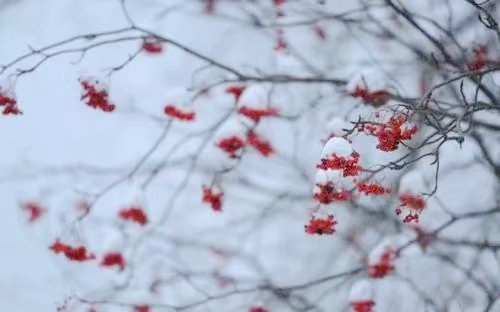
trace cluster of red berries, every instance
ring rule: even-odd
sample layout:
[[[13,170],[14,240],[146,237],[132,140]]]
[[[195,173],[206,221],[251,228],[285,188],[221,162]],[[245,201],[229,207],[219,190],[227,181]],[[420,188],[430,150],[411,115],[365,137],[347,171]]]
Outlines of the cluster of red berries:
[[[478,47],[473,49],[474,57],[474,58],[470,63],[466,64],[467,69],[471,71],[475,71],[480,70],[486,66],[487,62],[487,47],[486,45],[482,45]]]
[[[17,106],[17,100],[13,97],[1,92],[1,89],[0,92],[0,107],[3,107],[2,115],[7,115],[11,114],[13,115],[17,115],[22,113]]]
[[[376,183],[371,183],[359,182],[357,185],[357,190],[362,193],[366,195],[382,195],[390,193],[390,189],[385,188],[381,185]]]
[[[358,131],[367,133],[368,134],[376,136],[378,140],[377,148],[383,151],[394,151],[399,148],[399,144],[403,141],[410,140],[417,131],[417,127],[415,126],[402,128],[407,121],[408,117],[399,113],[398,115],[393,116],[385,123],[380,124],[370,123],[361,123],[358,127]]]
[[[202,202],[205,203],[210,204],[211,207],[213,211],[217,212],[222,211],[222,202],[224,194],[222,191],[218,191],[211,187],[207,187],[206,185],[202,186],[203,190]]]
[[[349,304],[351,304],[352,312],[373,312],[374,310],[375,303],[374,301],[370,299],[365,299],[367,300],[362,300],[354,301]]]
[[[273,108],[259,109],[250,108],[245,106],[243,106],[238,109],[238,113],[247,117],[257,123],[259,122],[262,117],[276,116],[279,112],[277,110]]]
[[[155,37],[149,36],[151,37],[146,37],[143,41],[142,45],[142,49],[146,52],[150,54],[158,54],[163,52],[163,42],[159,39]]]
[[[181,121],[194,121],[195,119],[195,112],[192,112],[184,111],[180,109],[173,105],[166,105],[164,109],[164,113],[168,116]]]
[[[134,308],[134,312],[151,312],[151,308],[149,306],[145,305],[138,305],[140,306],[135,306]]]
[[[284,12],[282,8],[282,7],[286,2],[286,0],[273,0],[273,5],[276,11],[276,16],[279,18],[284,16]]]
[[[21,210],[25,211],[28,215],[28,220],[31,224],[32,223],[39,219],[46,211],[46,209],[37,203],[33,202],[26,202],[21,205]]]
[[[231,94],[235,97],[237,103],[241,95],[246,88],[246,86],[240,85],[234,85],[227,87],[225,90],[226,93]]]
[[[286,52],[288,49],[288,44],[284,36],[284,32],[283,29],[278,29],[277,32],[277,36],[276,43],[274,47],[274,50],[277,51]]]
[[[327,234],[333,234],[335,231],[335,226],[338,222],[335,220],[333,215],[328,215],[327,217],[323,218],[317,218],[313,215],[306,226],[305,224],[305,232],[311,234],[316,234],[320,235]]]
[[[125,260],[122,254],[117,252],[111,252],[104,255],[102,260],[101,263],[102,266],[109,267],[114,266],[118,266],[121,271],[124,270],[125,266]]]
[[[396,214],[399,215],[403,212],[401,208],[405,208],[408,210],[408,214],[404,217],[403,222],[406,223],[419,223],[419,215],[425,207],[425,202],[422,196],[416,195],[409,193],[404,193],[399,196],[400,205],[396,210]]]
[[[403,219],[403,223],[418,223],[419,221],[419,214],[415,213],[408,213]]]
[[[230,156],[230,158],[236,158],[238,157],[238,153],[245,145],[245,141],[239,137],[234,135],[221,139],[217,144],[217,146]]]
[[[350,95],[353,97],[357,98],[361,98],[365,103],[373,105],[375,107],[381,106],[385,104],[389,101],[390,97],[390,93],[384,90],[379,90],[369,91],[361,85],[357,85],[355,89]]]
[[[129,208],[123,209],[119,212],[119,217],[125,220],[127,220],[138,223],[138,224],[143,225],[147,224],[148,220],[147,216],[141,207],[136,207],[134,206]]]
[[[262,307],[251,307],[248,312],[270,312],[269,310]]]
[[[314,192],[314,199],[323,204],[330,204],[334,202],[341,201],[347,201],[351,199],[351,193],[347,190],[342,189],[340,190],[336,190],[332,182],[329,182],[325,184],[316,184],[320,192]]]
[[[395,267],[393,263],[396,257],[396,253],[392,248],[387,248],[382,254],[380,258],[377,263],[368,265],[368,275],[373,278],[382,278],[386,276],[393,271]]]
[[[52,251],[57,254],[62,253],[70,260],[75,261],[80,261],[78,262],[95,259],[95,255],[88,252],[84,246],[73,247],[69,245],[62,243],[58,240],[56,240],[53,245],[49,247]]]
[[[273,154],[274,150],[269,142],[261,137],[254,131],[249,131],[246,140],[234,135],[221,139],[216,145],[222,150],[229,155],[230,158],[238,158],[239,151],[243,149],[247,145],[248,145],[256,149],[259,153],[265,157],[267,157]]]
[[[81,97],[81,100],[84,100],[87,105],[95,109],[100,109],[105,112],[111,112],[115,109],[115,105],[110,103],[108,91],[104,87],[100,86],[98,81],[80,80],[80,83],[84,91]]]
[[[274,150],[269,141],[266,140],[259,136],[257,133],[253,131],[249,131],[249,132],[247,136],[247,144],[252,147],[256,149],[262,156],[267,157],[274,153]]]
[[[321,159],[321,163],[315,166],[316,168],[324,170],[332,169],[335,170],[343,170],[343,177],[351,176],[355,176],[359,174],[362,168],[359,164],[360,156],[357,152],[354,152],[348,157],[337,156],[334,152],[329,158],[325,158]]]

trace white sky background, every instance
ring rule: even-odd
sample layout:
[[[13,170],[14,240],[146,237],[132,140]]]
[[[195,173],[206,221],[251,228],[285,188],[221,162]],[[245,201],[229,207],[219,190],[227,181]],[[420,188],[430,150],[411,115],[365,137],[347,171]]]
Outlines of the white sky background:
[[[168,101],[185,102],[193,95],[185,87],[203,85],[226,77],[226,73],[211,67],[193,77],[193,72],[206,64],[169,44],[161,55],[141,55],[109,79],[110,95],[118,110],[109,114],[94,110],[79,101],[81,92],[78,80],[82,75],[103,75],[106,69],[120,64],[140,46],[140,41],[108,45],[88,52],[79,63],[79,53],[52,58],[33,72],[19,78],[15,88],[22,116],[0,117],[0,277],[0,311],[54,311],[68,295],[76,295],[99,299],[107,296],[110,286],[123,282],[124,274],[103,270],[95,263],[71,263],[47,249],[75,216],[75,205],[90,192],[98,192],[127,173],[160,136],[166,124],[162,109]],[[264,120],[257,128],[274,146],[278,153],[268,159],[250,151],[235,171],[224,177],[222,184],[227,195],[222,214],[215,214],[201,203],[201,185],[210,182],[211,172],[235,163],[210,144],[202,152],[195,172],[173,205],[170,201],[188,172],[186,163],[169,167],[144,191],[139,187],[149,170],[168,156],[171,161],[187,159],[207,139],[201,135],[171,153],[172,148],[192,133],[208,128],[231,111],[234,99],[218,87],[188,106],[197,111],[198,122],[192,125],[174,124],[166,139],[133,179],[120,184],[102,197],[89,217],[77,227],[78,237],[96,252],[118,249],[129,255],[131,242],[145,230],[132,227],[126,230],[128,239],[123,237],[115,212],[132,203],[144,204],[154,225],[168,206],[174,210],[159,227],[163,235],[220,246],[253,256],[276,285],[294,285],[362,266],[361,258],[388,241],[399,246],[415,236],[408,228],[397,234],[389,222],[385,224],[342,205],[331,210],[340,222],[335,236],[317,237],[305,235],[303,226],[311,214],[315,167],[332,120],[356,120],[358,115],[372,113],[372,109],[331,87],[309,84],[275,86],[269,100],[283,115],[301,118]],[[156,0],[128,1],[132,19],[139,25],[177,41],[201,53],[250,74],[279,73],[305,76],[320,73],[349,80],[353,86],[362,74],[370,86],[395,90],[409,97],[418,95],[418,78],[427,69],[415,64],[412,55],[395,44],[380,42],[334,23],[324,24],[328,37],[323,43],[310,28],[295,28],[285,33],[297,55],[284,55],[274,52],[275,32],[255,28],[235,20],[254,10],[271,21],[272,7],[240,6],[226,1],[220,4],[219,16],[204,16],[199,1]],[[25,0],[5,6],[0,12],[0,65],[28,51],[75,35],[111,30],[127,26],[118,0]],[[144,244],[131,262],[139,263],[137,285],[113,298],[120,302],[184,304],[201,296],[185,282],[176,280],[158,296],[151,296],[143,289],[153,276],[173,277],[176,270],[211,272],[215,268],[228,275],[250,279],[249,285],[254,285],[264,277],[242,259],[222,263],[209,251],[152,240]],[[425,255],[415,246],[408,249],[397,265],[397,276],[374,283],[377,311],[424,311],[424,304],[403,277],[418,282],[418,288],[434,299],[449,296],[456,285],[463,284],[470,297],[460,296],[449,305],[450,311],[482,311],[484,297],[462,274]],[[460,213],[494,208],[499,181],[480,160],[480,152],[473,140],[467,140],[461,149],[451,141],[442,149],[440,188],[421,217],[421,226],[434,229],[449,219],[445,209]],[[381,179],[400,191],[428,192],[432,187],[434,171],[427,160],[405,172],[388,171]],[[303,293],[327,311],[348,311],[350,285],[361,277],[342,283],[335,282]],[[246,311],[250,305],[265,304],[273,311],[288,311],[287,306],[270,296],[253,294],[198,308],[192,311]],[[499,238],[498,218],[466,221],[446,231],[449,236],[478,240]],[[498,257],[487,253],[478,258],[467,248],[451,254],[466,265],[476,261],[481,262],[480,277],[493,289],[500,290],[500,269]],[[361,137],[352,142],[367,167],[393,160],[398,154],[376,151],[375,140]],[[37,200],[49,209],[48,215],[31,225],[17,207],[22,200]],[[242,130],[242,120],[233,114],[219,127],[210,141]],[[435,18],[444,16],[444,7],[405,2]],[[324,9],[339,13],[357,6],[343,1],[328,1]],[[260,106],[259,91],[268,98],[270,84],[257,85],[247,100]],[[393,199],[366,201],[369,207],[383,207],[391,215],[397,202]],[[473,12],[465,3],[453,5],[456,20]],[[198,283],[212,294],[218,293],[215,281],[202,277]],[[353,248],[345,239],[354,232],[359,235],[360,249]],[[462,41],[477,44],[472,32],[463,31]],[[100,307],[98,311],[130,311],[128,307]],[[403,32],[408,40],[421,40],[416,34]],[[318,107],[309,108],[316,99]],[[388,13],[378,12],[383,19]]]

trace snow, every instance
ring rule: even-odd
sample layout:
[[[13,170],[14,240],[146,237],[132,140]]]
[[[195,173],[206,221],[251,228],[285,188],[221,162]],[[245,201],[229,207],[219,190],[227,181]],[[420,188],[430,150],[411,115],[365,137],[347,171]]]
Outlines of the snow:
[[[343,119],[338,117],[335,117],[330,120],[326,126],[325,131],[326,131],[328,136],[332,135],[338,137],[339,137],[345,134],[343,130],[344,129],[348,129],[349,126],[347,122]]]
[[[413,170],[403,175],[400,182],[399,187],[399,194],[409,193],[411,194],[418,195],[418,194],[430,191],[428,185],[426,185],[424,178],[421,171]]]
[[[242,93],[240,97],[238,102],[238,106],[241,107],[245,106],[254,109],[262,109],[267,107],[268,99],[268,90],[261,84],[256,85],[252,85],[247,87]]]
[[[357,280],[351,287],[351,290],[349,296],[349,301],[352,302],[373,299],[373,290],[372,281],[371,281],[367,279]]]
[[[392,237],[387,237],[389,238],[386,238],[372,249],[369,254],[368,259],[368,263],[370,264],[374,264],[379,263],[382,256],[385,253],[389,250],[396,250],[396,238]]]
[[[350,157],[353,152],[351,145],[348,141],[343,138],[336,137],[332,137],[325,144],[321,153],[321,158],[328,158],[332,156],[332,154],[336,154],[337,156],[344,157]]]

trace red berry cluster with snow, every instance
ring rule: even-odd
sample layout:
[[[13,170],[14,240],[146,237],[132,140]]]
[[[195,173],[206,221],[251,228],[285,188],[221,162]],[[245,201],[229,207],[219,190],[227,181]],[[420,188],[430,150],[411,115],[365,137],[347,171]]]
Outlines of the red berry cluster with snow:
[[[116,106],[110,102],[109,96],[109,92],[106,86],[100,81],[96,79],[88,78],[83,78],[79,80],[82,88],[83,88],[83,92],[81,98],[87,105],[95,109],[99,109],[105,112],[111,112],[115,110]]]

